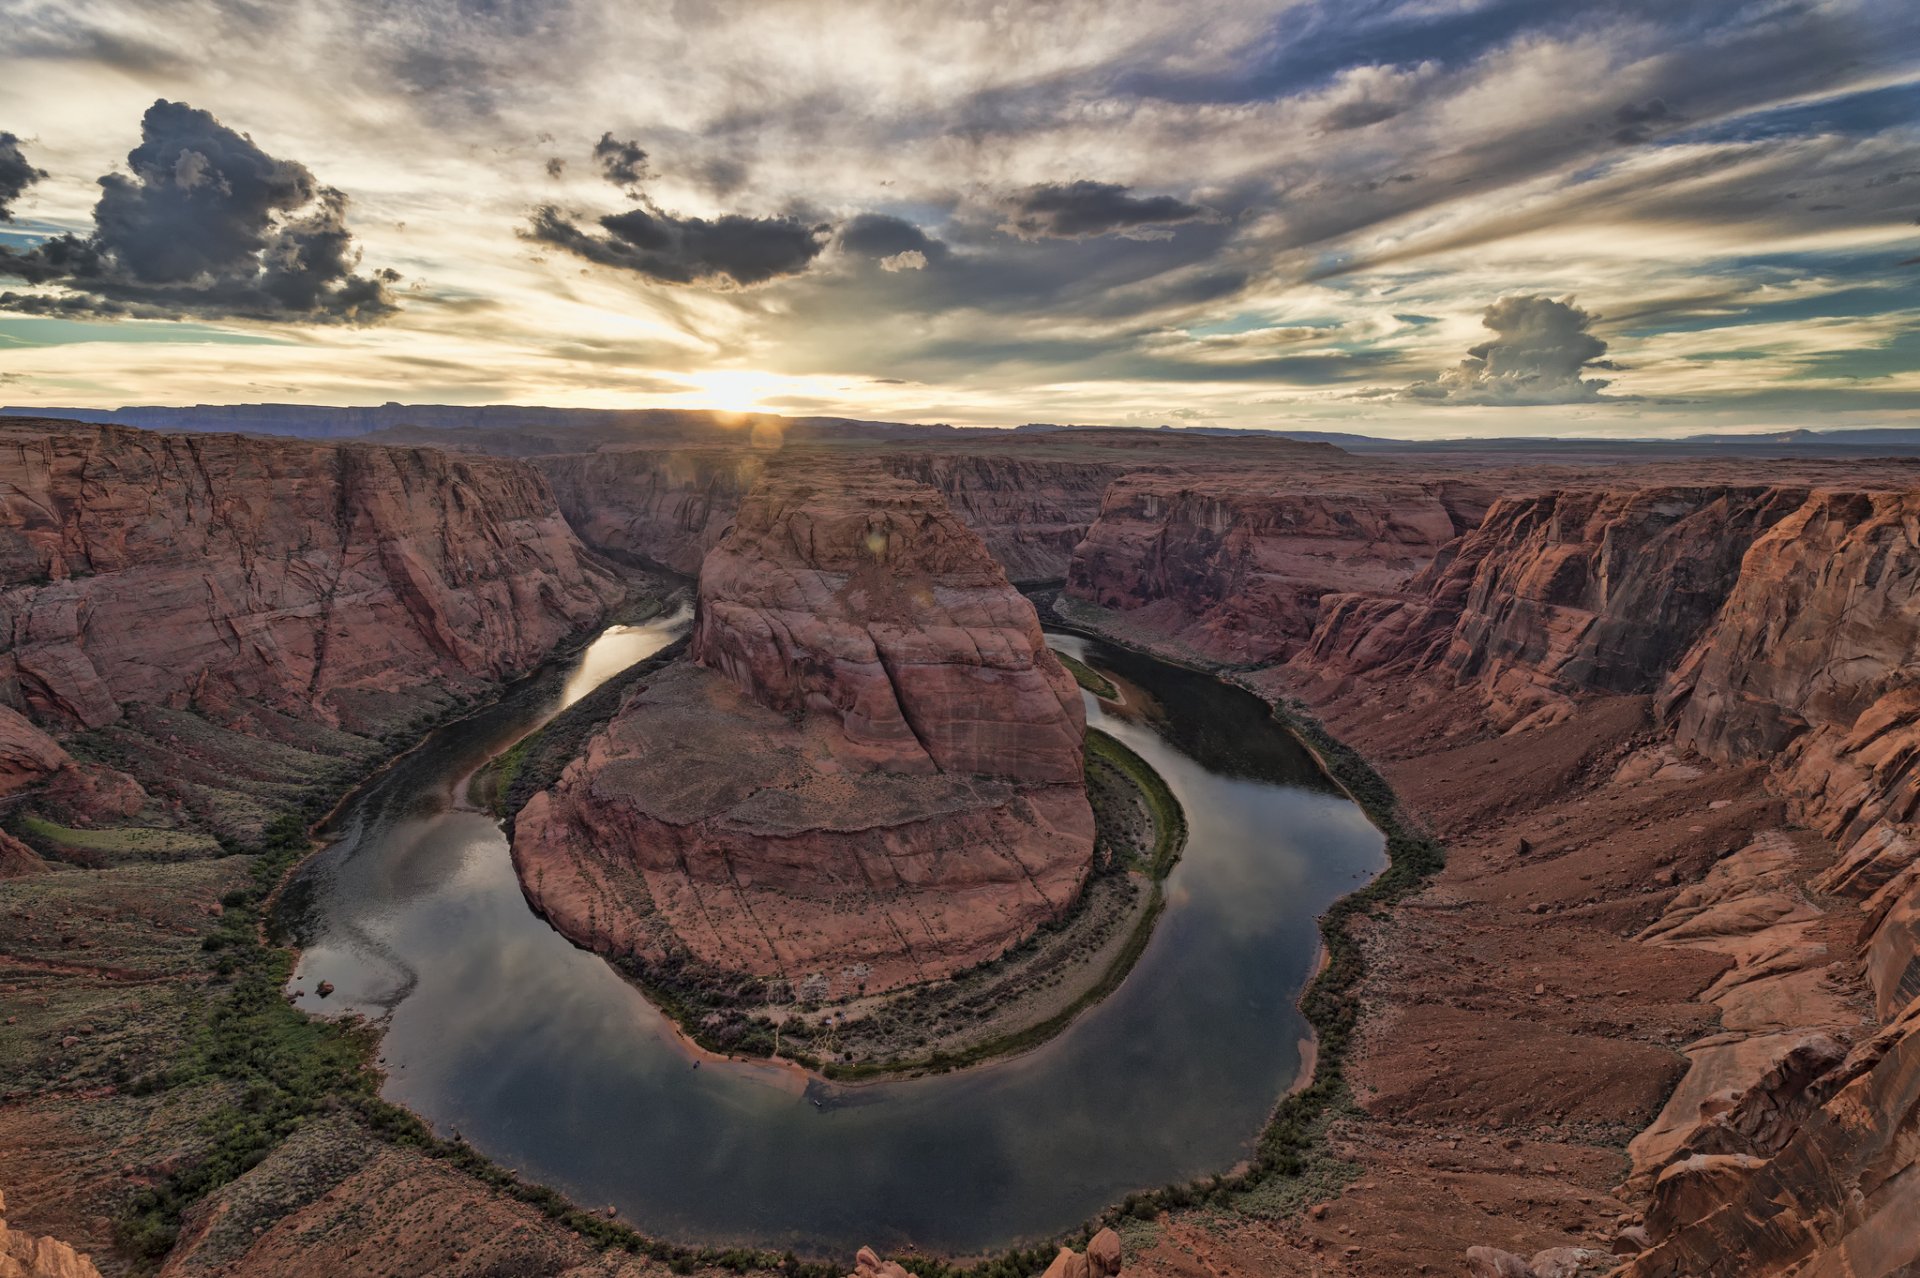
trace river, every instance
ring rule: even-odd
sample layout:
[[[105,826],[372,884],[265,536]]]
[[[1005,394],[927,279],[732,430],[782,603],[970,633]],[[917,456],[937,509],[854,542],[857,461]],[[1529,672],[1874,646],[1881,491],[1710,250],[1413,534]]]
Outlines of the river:
[[[1167,907],[1146,950],[1122,987],[1046,1044],[1021,1056],[946,1075],[842,1087],[764,1066],[706,1060],[699,1068],[662,1015],[600,958],[573,947],[526,907],[498,824],[456,795],[475,768],[602,681],[672,641],[686,617],[608,630],[578,657],[517,686],[493,708],[440,730],[348,798],[322,833],[329,841],[296,879],[302,958],[292,984],[301,1006],[316,1013],[359,1012],[384,1022],[385,1095],[500,1162],[653,1234],[688,1243],[743,1244],[843,1256],[862,1244],[974,1255],[1066,1230],[1128,1192],[1226,1170],[1245,1156],[1274,1102],[1300,1075],[1306,1024],[1293,1004],[1317,960],[1317,914],[1385,866],[1383,839],[1251,694],[1215,679],[1075,635],[1048,637],[1120,684],[1126,704],[1111,708],[1086,695],[1090,722],[1126,742],[1164,776],[1189,815],[1189,845],[1166,883]]]

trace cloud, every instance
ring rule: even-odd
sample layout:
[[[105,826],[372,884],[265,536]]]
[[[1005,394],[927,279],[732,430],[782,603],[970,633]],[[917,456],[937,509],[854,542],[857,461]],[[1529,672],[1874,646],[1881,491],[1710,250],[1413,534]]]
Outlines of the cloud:
[[[0,132],[0,222],[12,221],[11,204],[20,197],[28,187],[47,176],[45,172],[35,167],[26,159],[18,138],[10,132]]]
[[[614,185],[624,188],[633,188],[642,184],[648,177],[647,154],[635,141],[622,141],[615,139],[609,130],[595,145],[592,154],[606,179]]]
[[[725,281],[744,287],[803,272],[824,247],[824,229],[789,217],[757,218],[730,214],[713,219],[677,217],[650,206],[598,218],[604,236],[583,229],[567,214],[550,205],[536,208],[524,236],[563,249],[597,264],[626,269],[659,282],[684,285]]]
[[[1588,332],[1595,316],[1572,302],[1533,295],[1501,297],[1484,311],[1481,323],[1496,336],[1469,349],[1469,357],[1433,380],[1415,382],[1400,392],[1400,399],[1488,406],[1564,404],[1599,401],[1609,381],[1581,376],[1587,368],[1616,368],[1603,358],[1609,344]]]
[[[395,309],[386,287],[399,278],[390,270],[358,275],[359,254],[346,224],[347,196],[318,182],[303,165],[271,156],[203,110],[160,99],[142,117],[142,142],[127,155],[131,176],[111,172],[100,179],[92,234],[54,236],[24,251],[0,248],[0,274],[71,290],[70,295],[38,302],[9,293],[9,309],[47,312],[221,317],[363,323],[377,321]]]
[[[1638,144],[1650,140],[1658,129],[1678,124],[1681,118],[1661,99],[1655,98],[1643,103],[1629,103],[1618,107],[1613,116],[1614,129],[1610,136],[1613,141],[1623,144]]]
[[[1168,195],[1133,197],[1123,185],[1081,179],[1068,184],[1046,183],[1030,187],[1007,199],[1008,216],[1002,228],[1023,239],[1096,237],[1116,232],[1136,234],[1181,223],[1213,218],[1211,211]]]
[[[1438,66],[1431,62],[1424,62],[1413,68],[1374,65],[1354,67],[1343,72],[1324,99],[1326,106],[1319,122],[1322,128],[1335,132],[1359,129],[1394,118],[1414,105],[1423,88],[1437,78]]]
[[[929,264],[945,260],[950,251],[945,243],[926,234],[924,230],[912,222],[886,214],[862,213],[848,220],[839,230],[837,238],[841,249],[853,255],[874,260],[886,271],[925,270]]]

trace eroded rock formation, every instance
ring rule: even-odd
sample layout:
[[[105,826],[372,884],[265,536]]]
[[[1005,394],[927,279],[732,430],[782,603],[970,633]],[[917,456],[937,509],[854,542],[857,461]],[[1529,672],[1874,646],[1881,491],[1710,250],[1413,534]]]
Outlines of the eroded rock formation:
[[[535,664],[563,637],[596,619],[622,593],[608,575],[586,562],[539,475],[520,463],[407,449],[10,422],[0,429],[0,467],[9,479],[0,503],[0,637],[0,685],[7,701],[43,725],[95,728],[119,718],[124,704],[246,699],[331,722],[362,720],[372,699],[424,683],[491,681]]]
[[[1074,551],[1099,514],[1106,489],[1126,468],[1113,462],[1018,457],[1009,453],[941,453],[892,455],[881,462],[890,473],[937,488],[955,514],[976,531],[1011,579],[1017,582],[1055,581],[1066,576]]]
[[[51,1237],[32,1235],[10,1228],[5,1218],[6,1208],[4,1195],[0,1195],[0,1278],[100,1278],[100,1273],[87,1254],[80,1253],[66,1243]]]
[[[581,943],[661,964],[685,955],[707,968],[788,980],[837,997],[942,976],[993,957],[1072,904],[1090,868],[1093,830],[1079,758],[1085,719],[1075,684],[1045,647],[1036,616],[973,534],[931,489],[879,473],[781,465],[764,476],[702,568],[693,664],[674,667],[639,687],[552,789],[535,796],[515,820],[514,857],[530,899],[562,929]]]
[[[1432,564],[1395,592],[1349,592],[1328,598],[1303,662],[1317,670],[1344,673],[1433,670],[1446,679],[1479,685],[1496,720],[1506,727],[1564,716],[1578,692],[1652,692],[1714,618],[1738,577],[1741,559],[1755,539],[1805,501],[1804,489],[1660,487],[1623,491],[1572,491],[1498,500],[1478,527],[1440,551]]]
[[[1623,765],[1617,783],[1631,785],[1717,766],[1758,768],[1794,820],[1828,841],[1766,829],[1675,893],[1638,942],[1714,955],[1726,966],[1698,996],[1718,1010],[1717,1030],[1683,1048],[1688,1068],[1655,1121],[1632,1142],[1629,1193],[1647,1198],[1644,1223],[1622,1236],[1631,1278],[1691,1275],[1890,1275],[1920,1264],[1920,1034],[1920,859],[1915,762],[1920,756],[1920,611],[1914,603],[1920,558],[1913,493],[1776,487],[1564,493],[1496,503],[1481,528],[1449,547],[1401,592],[1333,599],[1300,665],[1323,674],[1405,677],[1473,691],[1493,725],[1520,736],[1575,715],[1583,698],[1655,691],[1664,744]],[[1484,1249],[1470,1260],[1484,1272],[1532,1272],[1539,1267]],[[1862,969],[1880,1029],[1867,1035],[1850,973]],[[1858,970],[1834,924],[1857,912]]]
[[[534,665],[623,596],[625,587],[583,553],[539,475],[523,463],[413,449],[211,435],[172,436],[114,427],[9,419],[0,431],[0,794],[36,790],[35,805],[60,822],[82,826],[134,818],[150,797],[125,771],[69,758],[59,739],[84,731],[115,738],[106,748],[143,764],[145,784],[166,792],[154,820],[175,821],[182,800],[227,833],[254,834],[269,815],[258,803],[229,804],[214,793],[238,772],[273,785],[373,747],[373,740]],[[309,754],[253,750],[245,743],[259,738]],[[220,737],[200,752],[182,738]]]
[[[1318,482],[1292,487],[1272,474],[1172,473],[1130,474],[1110,485],[1095,523],[1073,555],[1066,586],[1069,597],[1126,614],[1136,633],[1214,660],[1245,664],[1284,659],[1299,649],[1314,631],[1323,597],[1356,589],[1393,590],[1461,532],[1479,522],[1485,498],[1466,483],[1388,483],[1343,489]]]
[[[667,449],[627,449],[536,458],[534,463],[550,481],[558,506],[581,538],[596,549],[652,562],[689,577],[698,573],[704,556],[724,535],[741,503],[766,464],[766,454],[742,446]]]
[[[658,564],[689,577],[698,573],[705,554],[721,540],[758,476],[782,454],[753,448],[743,437],[723,446],[618,450],[540,457],[533,462],[549,478],[559,505],[583,540],[597,549]],[[938,489],[955,515],[976,531],[1013,581],[1043,581],[1064,577],[1073,550],[1097,515],[1105,488],[1125,468],[1110,462],[1019,457],[1003,451],[957,452],[886,454],[876,460],[886,472]],[[868,468],[874,462],[830,450],[795,447],[818,465]]]

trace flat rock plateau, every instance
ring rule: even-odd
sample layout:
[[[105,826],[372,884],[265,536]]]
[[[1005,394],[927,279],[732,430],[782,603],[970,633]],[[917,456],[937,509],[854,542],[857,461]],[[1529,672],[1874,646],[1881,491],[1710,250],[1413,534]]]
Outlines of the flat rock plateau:
[[[606,421],[385,427],[377,441],[300,441],[17,420],[0,429],[0,801],[7,805],[0,851],[0,1189],[22,1247],[54,1239],[111,1275],[667,1273],[445,1152],[391,1137],[331,1092],[208,1183],[194,1178],[292,1092],[248,1090],[275,1043],[340,1043],[275,1001],[235,1002],[253,969],[257,866],[373,762],[598,626],[657,569],[701,578],[691,657],[641,679],[515,819],[515,854],[530,898],[568,935],[617,959],[737,982],[810,982],[821,997],[875,996],[988,960],[1070,907],[1092,870],[1094,830],[1081,773],[1079,698],[1012,582],[1053,584],[1072,624],[1236,680],[1357,750],[1393,786],[1403,817],[1447,845],[1446,868],[1393,909],[1359,917],[1361,1019],[1312,1175],[1138,1220],[1054,1259],[1050,1273],[1357,1275],[1895,1278],[1920,1262],[1920,833],[1915,827],[1920,467],[1907,460],[1466,449],[1352,455],[1326,444],[1122,430],[983,433]],[[208,1047],[241,1009],[273,1032],[226,1056]],[[136,1206],[180,1194],[171,1233],[141,1232]],[[685,1255],[675,1265],[719,1274],[719,1256]]]

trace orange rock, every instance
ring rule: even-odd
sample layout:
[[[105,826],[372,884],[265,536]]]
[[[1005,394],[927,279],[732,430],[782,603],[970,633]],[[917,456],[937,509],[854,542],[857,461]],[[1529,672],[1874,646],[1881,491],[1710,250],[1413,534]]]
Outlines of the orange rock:
[[[0,1278],[102,1278],[87,1254],[76,1252],[70,1245],[49,1237],[35,1237],[10,1229],[5,1218],[5,1196],[0,1194]]]
[[[1084,713],[1077,687],[1047,649],[1032,607],[933,490],[870,470],[852,475],[784,465],[768,472],[702,570],[694,655],[640,686],[551,789],[535,796],[515,818],[513,856],[530,901],[576,943],[653,962],[684,951],[711,968],[786,979],[811,997],[839,998],[941,977],[993,958],[1072,905],[1091,867],[1093,825],[1080,769]]]

